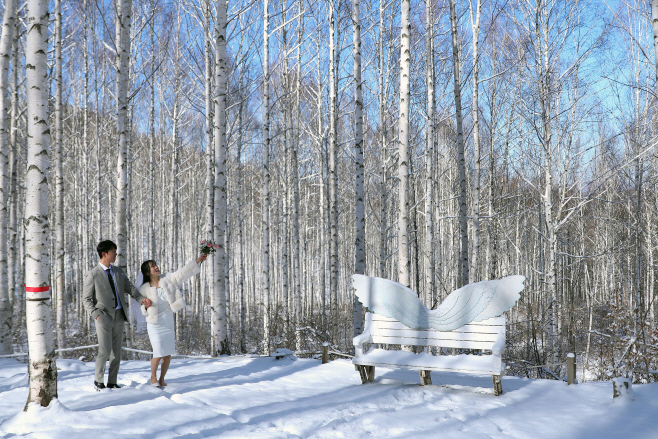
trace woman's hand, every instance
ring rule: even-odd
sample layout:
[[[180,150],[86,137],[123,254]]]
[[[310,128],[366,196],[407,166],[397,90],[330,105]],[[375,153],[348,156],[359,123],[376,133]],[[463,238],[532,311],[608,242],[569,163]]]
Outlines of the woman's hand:
[[[145,306],[145,309],[148,309],[151,305],[152,304],[150,300],[151,299],[145,298],[141,301],[141,304]]]
[[[203,254],[196,259],[196,263],[199,264],[206,260],[208,255],[207,254]]]

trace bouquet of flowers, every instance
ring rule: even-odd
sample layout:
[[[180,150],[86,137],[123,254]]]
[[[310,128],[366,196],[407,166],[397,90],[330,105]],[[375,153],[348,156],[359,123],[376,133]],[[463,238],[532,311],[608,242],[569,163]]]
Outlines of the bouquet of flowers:
[[[211,240],[202,240],[201,243],[200,250],[202,254],[208,254],[215,253],[219,247],[219,245],[215,243]]]

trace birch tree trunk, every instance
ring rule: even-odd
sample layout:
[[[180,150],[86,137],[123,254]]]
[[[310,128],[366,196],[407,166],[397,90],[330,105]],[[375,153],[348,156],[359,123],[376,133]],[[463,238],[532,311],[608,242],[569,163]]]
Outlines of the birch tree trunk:
[[[653,39],[655,59],[655,75],[657,85],[658,83],[658,0],[651,0],[651,12],[653,35]]]
[[[127,200],[129,183],[128,178],[128,145],[129,139],[128,102],[130,40],[130,34],[132,7],[132,0],[117,0],[116,35],[116,82],[117,132],[119,137],[118,148],[117,182],[116,215],[115,231],[117,242],[117,255],[116,264],[126,272],[127,268],[126,252],[127,248]]]
[[[55,193],[56,201],[55,214],[55,268],[57,307],[57,345],[60,349],[65,347],[65,295],[64,250],[64,192],[63,159],[62,143],[63,139],[62,90],[62,25],[61,0],[55,0],[55,83],[56,81],[55,100]]]
[[[172,188],[169,195],[169,200],[170,204],[169,211],[169,216],[171,223],[169,253],[171,260],[171,266],[179,266],[177,247],[178,245],[178,231],[180,219],[178,209],[178,199],[177,195],[179,184],[178,178],[179,166],[180,128],[180,80],[178,76],[178,66],[175,68],[177,71],[174,82],[173,111],[172,118],[173,130],[172,128],[173,146],[173,150],[171,156],[171,174]],[[177,53],[179,48],[174,49]],[[178,65],[178,61],[174,62]]]
[[[48,187],[49,141],[50,143],[48,107],[49,87],[47,65],[49,13],[47,0],[29,0],[28,9],[26,55],[26,75],[28,115],[28,141],[25,208],[25,265],[26,309],[29,356],[29,393],[25,409],[33,402],[45,407],[49,405],[52,399],[57,397],[57,372],[53,339],[51,316],[51,295],[48,283],[50,262],[49,254]]]
[[[328,329],[327,325],[326,304],[326,284],[327,248],[325,239],[327,231],[326,210],[326,196],[325,181],[326,175],[325,171],[326,155],[324,151],[325,147],[325,134],[323,126],[323,115],[322,110],[323,102],[322,59],[321,32],[318,27],[317,36],[317,81],[318,85],[316,105],[317,119],[318,153],[318,159],[320,168],[319,177],[319,184],[320,188],[319,201],[320,220],[318,240],[320,251],[319,271],[320,269],[319,283],[321,314],[321,323],[322,331],[326,333]]]
[[[263,33],[264,43],[263,66],[263,109],[264,113],[263,122],[264,162],[263,171],[263,196],[261,218],[262,223],[261,227],[262,233],[262,268],[263,314],[263,350],[265,355],[270,355],[270,266],[269,262],[270,244],[270,148],[271,141],[270,126],[270,107],[269,84],[270,80],[269,63],[269,0],[264,0],[264,10]]]
[[[227,16],[227,0],[218,0],[217,5],[215,78],[215,116],[214,138],[215,156],[214,193],[215,206],[214,215],[214,241],[219,247],[214,258],[214,276],[212,328],[213,356],[230,354],[229,342],[227,333],[226,302],[226,280],[225,276],[227,260],[225,239],[227,220],[226,161],[226,99],[227,81],[226,38]]]
[[[96,189],[95,212],[97,228],[96,242],[100,242],[103,236],[103,222],[102,207],[101,203],[102,199],[101,186],[101,180],[104,172],[101,168],[101,139],[100,116],[100,111],[95,111],[95,118],[96,153],[95,155],[96,161]],[[98,88],[98,63],[94,63],[94,87],[96,90],[96,108],[101,108],[102,97],[99,98]],[[104,88],[101,87],[101,91],[100,95],[104,96]],[[104,75],[103,73],[102,78],[102,82],[104,82]],[[87,254],[87,248],[83,251]]]
[[[378,121],[380,136],[380,166],[381,174],[379,184],[380,205],[379,238],[379,277],[386,278],[387,252],[388,233],[387,216],[387,171],[388,161],[386,116],[386,81],[384,70],[384,37],[385,33],[384,18],[384,2],[380,0],[379,15],[378,63],[378,93],[379,115]]]
[[[206,161],[206,217],[204,231],[204,240],[213,236],[214,216],[214,165],[213,130],[213,103],[212,94],[213,74],[212,65],[210,0],[204,0],[204,38],[205,42],[204,46],[205,74],[205,129]],[[206,297],[205,293],[208,287],[207,279],[214,278],[212,274],[214,263],[205,264],[205,271],[206,275],[202,287],[202,299]],[[201,313],[199,314],[200,320],[202,323],[205,313],[202,307]]]
[[[13,286],[8,283],[8,257],[7,253],[8,245],[8,205],[11,199],[9,191],[11,182],[9,176],[9,131],[10,125],[9,120],[10,102],[8,90],[9,82],[9,65],[12,54],[13,35],[15,26],[16,0],[6,0],[3,20],[2,33],[0,39],[0,354],[9,354],[12,349],[12,319],[13,315],[10,296]],[[15,64],[12,69],[17,69]]]
[[[298,22],[298,38],[296,68],[296,96],[295,111],[296,127],[293,140],[291,161],[293,200],[292,206],[293,224],[293,274],[295,301],[295,328],[296,350],[301,352],[302,334],[301,330],[303,313],[302,302],[301,274],[300,259],[300,247],[299,200],[299,163],[298,159],[301,134],[300,106],[302,81],[301,78],[301,43],[303,36],[304,27],[303,22],[302,5],[301,0],[297,1]]]
[[[204,233],[204,239],[209,239],[213,236],[214,216],[214,159],[213,136],[213,117],[214,113],[213,108],[212,88],[213,80],[211,37],[211,23],[210,0],[204,0],[204,38],[205,42],[204,47],[205,73],[205,131],[206,157],[206,219]],[[206,270],[212,273],[212,266],[215,264],[206,264]],[[204,283],[203,289],[205,290],[207,283]]]
[[[356,226],[355,249],[355,258],[354,273],[359,274],[365,274],[366,263],[365,246],[365,214],[364,191],[364,168],[363,145],[363,98],[361,68],[361,34],[359,0],[353,0],[352,18],[353,24],[353,45],[355,97],[355,112],[354,116],[355,132],[354,150],[355,154],[355,218]],[[354,336],[360,335],[363,331],[363,308],[357,297],[353,294],[353,302]]]
[[[84,163],[85,169],[90,172],[85,172],[83,178],[84,183],[83,186],[85,195],[89,194],[89,174],[93,175],[90,168],[89,153],[91,149],[89,142],[89,110],[88,106],[89,98],[89,28],[89,21],[87,11],[87,1],[83,0],[84,15],[83,24],[83,64],[84,68],[83,103],[83,128],[81,149],[83,150]],[[83,263],[85,268],[81,271],[87,270],[86,261],[86,256],[89,252],[89,242],[90,232],[89,221],[87,220],[82,242],[82,250],[78,253],[77,264]],[[90,218],[89,212],[91,208],[93,213],[93,204],[90,202],[85,203],[85,218]],[[78,288],[80,299],[82,288]],[[96,226],[100,227],[99,222],[96,222]],[[91,196],[84,198],[90,200]],[[81,304],[81,299],[77,302]]]
[[[147,207],[148,217],[148,238],[149,258],[154,258],[156,250],[155,241],[155,214],[154,210],[155,206],[154,194],[155,174],[155,169],[156,165],[155,160],[155,90],[156,58],[155,54],[156,50],[155,37],[155,0],[151,0],[151,10],[152,16],[150,37],[151,41],[151,68],[152,72],[150,80],[149,134],[149,206]]]
[[[334,0],[329,0],[329,52],[330,112],[329,153],[329,192],[330,214],[330,282],[331,334],[334,338],[336,333],[338,278],[338,205],[337,207],[338,199],[337,195],[338,187],[337,164],[337,91],[336,56],[335,29],[335,9]]]
[[[17,264],[18,228],[18,194],[19,190],[18,185],[18,172],[17,174],[18,161],[17,126],[19,121],[18,108],[18,23],[16,19],[13,34],[12,63],[11,98],[10,149],[10,160],[11,172],[10,177],[9,226],[8,277],[8,293],[10,301],[13,305],[15,299],[23,292],[17,278],[18,269]]]
[[[475,13],[474,17],[471,4],[472,46],[473,65],[472,78],[472,106],[471,110],[473,125],[474,167],[473,198],[473,248],[470,263],[470,282],[476,282],[480,280],[479,268],[480,248],[479,234],[480,224],[480,191],[481,169],[481,150],[479,130],[479,38],[481,7],[481,0],[476,0]]]
[[[398,145],[399,157],[398,167],[399,183],[398,230],[398,282],[410,288],[410,266],[408,240],[409,227],[408,223],[409,203],[409,172],[408,167],[409,163],[408,150],[409,145],[410,73],[411,58],[410,53],[410,34],[411,30],[410,19],[410,0],[401,0],[401,36],[400,59],[400,84],[399,107],[399,141]]]
[[[291,91],[289,61],[287,14],[285,1],[281,1],[282,20],[281,31],[282,70],[281,79],[282,85],[281,110],[281,116],[283,127],[283,171],[282,188],[283,196],[281,201],[282,211],[280,242],[280,249],[281,255],[278,259],[281,275],[282,308],[284,323],[283,330],[287,335],[290,331],[290,320],[294,312],[291,292],[290,271],[290,251],[289,226],[290,222],[289,209],[291,202],[290,197],[291,193],[290,189],[291,185],[290,179],[291,173],[289,169],[291,152],[290,139],[291,124],[290,117],[291,110],[290,105],[290,95]]]
[[[426,0],[426,29],[425,33],[426,51],[426,77],[427,99],[426,143],[425,176],[425,261],[426,291],[430,299],[430,308],[437,302],[435,287],[434,231],[433,213],[434,185],[435,176],[433,171],[434,157],[434,113],[435,109],[434,84],[434,45],[433,22],[434,18],[433,11],[433,0]]]
[[[557,243],[556,224],[553,212],[553,178],[552,174],[553,160],[553,145],[551,121],[551,89],[549,75],[548,21],[548,12],[545,5],[537,3],[536,15],[538,22],[536,28],[536,36],[539,49],[540,72],[539,78],[540,106],[542,127],[541,140],[544,157],[544,193],[542,197],[548,247],[546,274],[546,284],[549,296],[548,298],[547,315],[549,322],[547,326],[548,352],[551,356],[551,363],[559,363],[558,340],[558,310],[556,269]]]
[[[468,284],[469,280],[469,260],[468,253],[469,245],[468,241],[467,206],[467,200],[466,195],[467,189],[463,131],[462,117],[461,86],[461,72],[460,49],[458,37],[458,24],[455,4],[455,0],[449,0],[450,9],[453,61],[454,91],[455,108],[456,116],[458,167],[460,183],[459,203],[460,207],[459,214],[460,232],[461,242],[458,286],[462,286]]]
[[[242,96],[240,96],[241,101],[239,105],[238,125],[237,158],[237,182],[236,193],[237,201],[238,253],[237,257],[238,269],[239,323],[239,349],[240,353],[246,353],[246,340],[245,336],[246,330],[246,308],[244,291],[245,265],[244,241],[242,221],[242,187],[243,183],[242,162],[243,132],[243,107]]]

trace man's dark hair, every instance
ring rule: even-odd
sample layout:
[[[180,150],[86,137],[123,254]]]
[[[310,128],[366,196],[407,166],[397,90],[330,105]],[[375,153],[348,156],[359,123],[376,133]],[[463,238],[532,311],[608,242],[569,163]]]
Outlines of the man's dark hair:
[[[113,241],[109,240],[104,240],[99,243],[97,247],[97,252],[99,256],[99,258],[102,258],[102,253],[107,253],[111,250],[113,249],[117,249],[117,246]]]

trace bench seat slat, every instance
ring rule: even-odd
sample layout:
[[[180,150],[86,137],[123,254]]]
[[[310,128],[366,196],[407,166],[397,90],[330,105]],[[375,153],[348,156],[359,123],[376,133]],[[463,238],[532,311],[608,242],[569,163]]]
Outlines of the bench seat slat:
[[[490,356],[461,355],[435,356],[425,353],[416,354],[404,351],[389,351],[381,349],[371,349],[368,353],[353,359],[353,364],[360,365],[399,368],[401,367],[416,370],[447,371],[453,371],[472,374],[495,375],[501,375],[505,368],[504,362],[501,368],[494,368]]]
[[[498,333],[462,333],[450,332],[428,331],[418,331],[410,329],[403,329],[401,330],[377,327],[374,327],[369,330],[373,337],[397,337],[414,338],[434,340],[440,345],[443,343],[450,343],[450,341],[469,341],[487,343],[494,344],[498,336]]]
[[[505,327],[505,318],[498,317],[479,322],[473,323],[473,322],[451,331],[438,331],[430,329],[429,330],[437,332],[472,332],[481,333],[486,332],[497,333],[500,329]],[[372,322],[379,327],[384,327],[392,329],[412,329],[396,320],[380,316],[375,314],[372,318]]]
[[[447,340],[439,341],[432,339],[428,339],[405,337],[372,337],[372,342],[380,344],[394,344],[420,346],[433,346],[449,348],[472,349],[476,349],[491,350],[494,343],[490,342],[465,341],[457,340]]]

